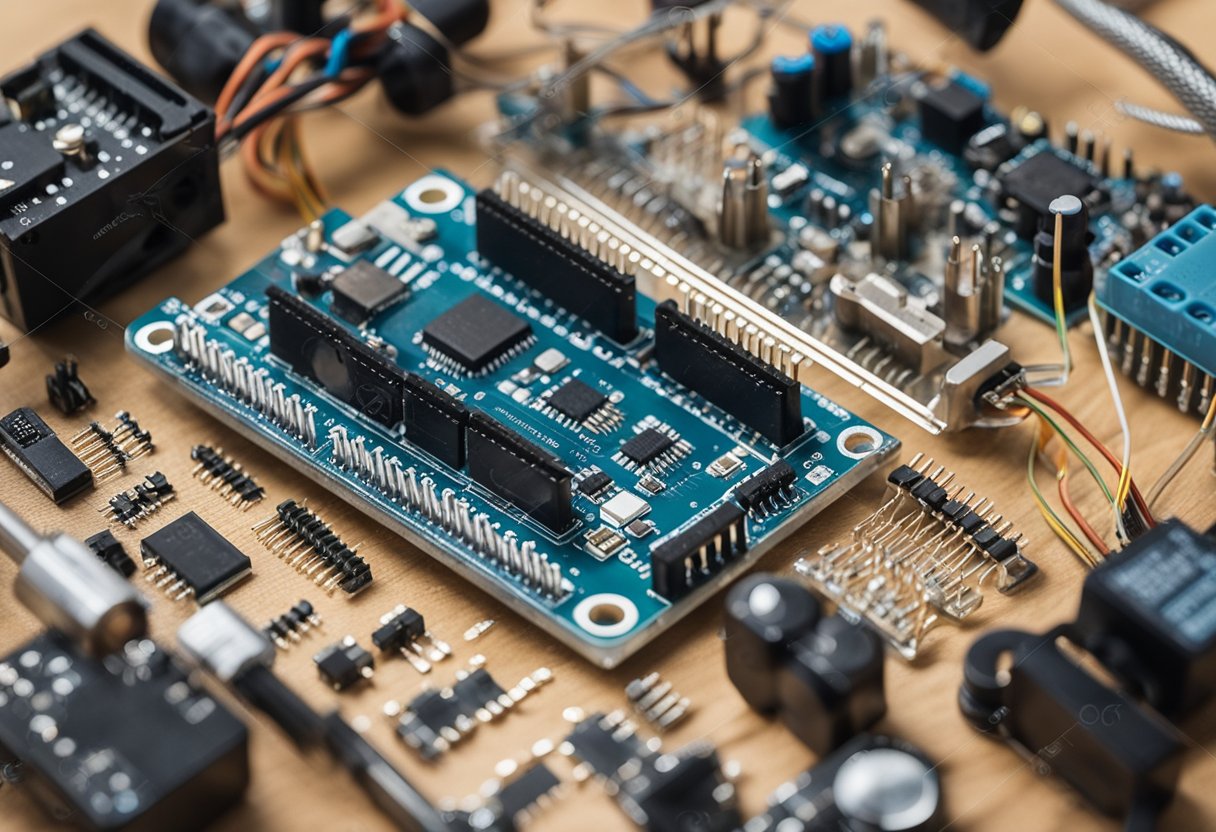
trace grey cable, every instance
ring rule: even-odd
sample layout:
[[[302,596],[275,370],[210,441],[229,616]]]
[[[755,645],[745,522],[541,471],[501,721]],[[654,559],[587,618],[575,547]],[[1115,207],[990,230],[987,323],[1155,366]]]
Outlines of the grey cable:
[[[1055,0],[1058,5],[1087,27],[1135,60],[1161,82],[1199,122],[1207,134],[1216,139],[1216,78],[1182,46],[1150,25],[1130,14],[1098,0]]]
[[[1207,135],[1203,125],[1194,119],[1184,115],[1159,110],[1125,100],[1118,100],[1115,107],[1124,115],[1155,127],[1183,134],[1200,136]]]

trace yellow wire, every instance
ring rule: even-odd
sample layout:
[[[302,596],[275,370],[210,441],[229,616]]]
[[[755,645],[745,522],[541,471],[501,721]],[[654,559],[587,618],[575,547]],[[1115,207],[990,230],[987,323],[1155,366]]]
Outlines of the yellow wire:
[[[1053,298],[1056,327],[1063,356],[1063,377],[1066,381],[1071,371],[1071,357],[1068,339],[1063,295],[1062,258],[1062,243],[1064,218],[1062,213],[1056,213],[1053,246]]]
[[[1092,568],[1097,564],[1097,559],[1085,546],[1066,526],[1046,501],[1035,481],[1035,467],[1038,453],[1044,448],[1051,431],[1049,425],[1040,416],[1040,429],[1030,448],[1027,470],[1027,475],[1034,500],[1044,520],[1052,530],[1068,547],[1075,555]]]

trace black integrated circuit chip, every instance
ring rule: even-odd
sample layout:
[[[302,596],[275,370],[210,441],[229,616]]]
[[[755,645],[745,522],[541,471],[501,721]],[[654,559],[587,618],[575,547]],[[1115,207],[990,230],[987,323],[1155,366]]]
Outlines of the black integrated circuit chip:
[[[432,383],[412,373],[407,375],[405,384],[404,425],[406,438],[412,443],[435,456],[452,468],[459,469],[464,466],[466,441],[465,434],[470,411],[459,401]]]
[[[0,447],[29,478],[58,505],[90,487],[93,482],[92,472],[58,437],[46,422],[32,409],[22,406],[0,419]]]
[[[191,592],[199,604],[204,604],[222,594],[252,573],[251,560],[193,511],[175,520],[142,540],[140,546],[144,560],[157,562],[180,580]]]
[[[655,309],[655,358],[660,369],[676,381],[699,394],[779,447],[788,445],[804,433],[800,384],[773,366],[762,361],[708,327],[679,311],[674,301],[666,301]]]
[[[629,343],[638,334],[635,278],[619,271],[505,201],[492,191],[484,190],[477,195],[477,248],[483,257],[592,325],[618,343]]]
[[[581,493],[590,497],[594,497],[600,494],[613,484],[612,477],[602,471],[595,471],[580,481],[577,487]]]
[[[573,523],[572,495],[572,475],[558,459],[481,412],[473,412],[468,426],[467,453],[468,474],[473,480],[516,506],[551,530],[561,533]]]
[[[395,303],[405,296],[407,288],[400,280],[369,261],[359,260],[337,275],[331,283],[333,312],[341,318],[355,324],[361,324],[378,312]]]
[[[449,360],[466,373],[477,374],[492,368],[530,338],[532,331],[529,323],[483,295],[474,294],[454,306],[427,324],[422,333],[422,342],[430,350]]]
[[[362,681],[371,679],[374,674],[375,660],[373,655],[357,643],[352,636],[348,636],[340,642],[329,646],[316,655],[313,660],[323,681],[337,691],[343,691]]]
[[[318,383],[332,396],[356,408],[365,416],[384,425],[393,426],[402,421],[405,381],[405,373],[389,359],[369,347],[332,319],[295,295],[272,284],[266,291],[269,302],[270,347],[273,354],[288,364],[293,371]]]
[[[1016,227],[1018,235],[1024,239],[1033,239],[1043,218],[1048,217],[1050,203],[1062,195],[1075,195],[1085,202],[1100,188],[1100,181],[1095,175],[1076,164],[1049,151],[1042,151],[1021,162],[999,177],[1003,196],[1015,204],[1018,212]]]
[[[632,462],[638,465],[646,465],[660,456],[672,447],[676,441],[672,437],[654,428],[646,428],[622,444],[619,452]]]
[[[571,378],[555,390],[547,399],[547,405],[564,416],[577,422],[583,422],[609,401],[607,396],[576,378]]]

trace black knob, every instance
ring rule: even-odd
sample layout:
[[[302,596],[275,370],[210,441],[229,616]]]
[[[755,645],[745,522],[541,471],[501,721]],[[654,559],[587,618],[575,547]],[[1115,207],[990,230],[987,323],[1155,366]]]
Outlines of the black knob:
[[[423,17],[451,43],[458,46],[467,43],[482,34],[488,25],[490,14],[489,0],[412,0],[410,6]]]
[[[431,35],[419,28],[408,24],[401,24],[391,28],[388,33],[389,39],[380,57],[377,69],[385,93],[391,104],[404,115],[419,116],[428,112],[451,98],[455,92],[448,50]]]
[[[986,51],[992,48],[1000,41],[1019,13],[1023,0],[913,0],[950,30],[963,37],[972,48],[981,51]]]
[[[871,726],[886,714],[883,641],[872,630],[836,615],[821,621],[814,631],[794,644],[790,659],[778,673],[777,684],[780,717],[793,734],[817,754],[825,754]]]
[[[822,617],[820,603],[808,589],[795,581],[763,573],[748,576],[733,587],[726,598],[725,648],[728,677],[751,707],[764,712],[773,712],[778,706],[776,679],[778,670],[788,659],[792,643],[810,633]]]
[[[150,18],[148,35],[150,51],[165,71],[184,89],[202,100],[214,102],[242,57],[256,38],[246,21],[240,21],[220,6],[188,0],[158,0]]]

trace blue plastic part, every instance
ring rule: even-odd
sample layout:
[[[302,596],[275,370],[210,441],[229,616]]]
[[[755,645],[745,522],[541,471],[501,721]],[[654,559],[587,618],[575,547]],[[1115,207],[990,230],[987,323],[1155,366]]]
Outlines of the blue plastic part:
[[[1209,205],[1202,205],[1109,270],[1105,281],[1098,286],[1097,301],[1103,308],[1209,375],[1216,374],[1216,220],[1216,209]]]
[[[797,56],[777,56],[773,58],[771,68],[772,74],[789,75],[799,75],[812,73],[815,65],[814,56],[809,53]]]
[[[833,55],[849,51],[853,44],[853,38],[851,33],[845,26],[838,24],[824,24],[816,27],[811,31],[810,38],[811,47],[815,51],[827,55]]]
[[[956,69],[950,73],[950,79],[955,83],[963,87],[985,101],[991,101],[991,89],[990,85],[979,79],[966,73]]]

